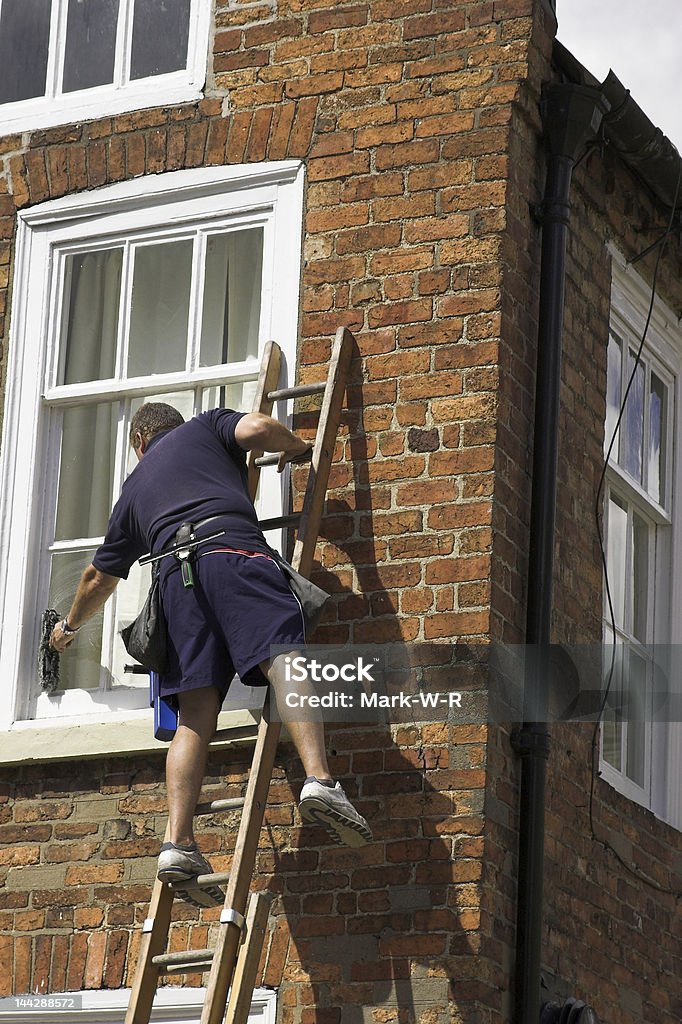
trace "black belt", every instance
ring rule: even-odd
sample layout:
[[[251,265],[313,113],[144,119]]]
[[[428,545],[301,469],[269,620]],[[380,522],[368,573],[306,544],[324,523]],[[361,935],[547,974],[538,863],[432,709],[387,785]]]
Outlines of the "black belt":
[[[169,555],[177,555],[187,550],[191,555],[198,545],[225,535],[226,528],[214,532],[201,537],[196,537],[195,531],[210,522],[227,518],[227,514],[218,514],[207,518],[195,523],[184,523],[179,527],[174,536],[173,542],[170,546],[155,554],[149,553],[139,558],[139,564],[144,565],[156,562]],[[183,530],[185,535],[179,536]]]

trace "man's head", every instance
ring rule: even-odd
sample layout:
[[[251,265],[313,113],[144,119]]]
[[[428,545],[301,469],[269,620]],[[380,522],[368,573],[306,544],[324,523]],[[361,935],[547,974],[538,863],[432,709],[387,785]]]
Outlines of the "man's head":
[[[130,425],[129,440],[139,460],[142,456],[150,440],[157,434],[174,428],[184,423],[184,419],[177,409],[166,403],[144,403],[134,415]]]

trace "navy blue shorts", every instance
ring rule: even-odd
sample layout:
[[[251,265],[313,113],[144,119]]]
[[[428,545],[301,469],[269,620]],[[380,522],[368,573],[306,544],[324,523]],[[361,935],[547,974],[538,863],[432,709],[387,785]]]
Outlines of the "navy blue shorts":
[[[208,686],[216,686],[223,700],[236,671],[245,685],[267,685],[268,681],[257,666],[269,658],[271,645],[291,644],[293,650],[305,644],[304,624],[300,605],[275,561],[268,556],[216,549],[203,552],[193,563],[194,587],[184,588],[179,567],[173,566],[161,579],[161,597],[168,626],[169,646],[169,669],[160,681],[160,694],[166,697],[182,692]]]

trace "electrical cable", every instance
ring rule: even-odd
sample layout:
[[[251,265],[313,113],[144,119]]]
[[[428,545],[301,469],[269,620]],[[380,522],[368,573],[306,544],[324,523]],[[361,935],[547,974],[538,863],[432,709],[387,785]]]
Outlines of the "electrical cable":
[[[655,304],[658,273],[667,242],[673,227],[682,180],[682,165],[681,161],[670,215],[665,233],[661,239],[653,274],[649,307],[632,368],[605,456],[597,490],[594,512],[600,552],[604,574],[604,583],[608,606],[608,615],[613,637],[612,652],[605,688],[592,736],[591,751],[591,780],[588,809],[591,838],[611,852],[629,873],[655,890],[672,895],[679,901],[682,897],[682,891],[677,891],[661,885],[648,877],[626,861],[610,842],[597,836],[594,825],[594,800],[597,771],[596,756],[600,728],[614,677],[616,657],[616,629],[615,612],[609,579],[607,560],[601,521],[603,494],[608,468],[625,412],[629,394],[639,367]]]

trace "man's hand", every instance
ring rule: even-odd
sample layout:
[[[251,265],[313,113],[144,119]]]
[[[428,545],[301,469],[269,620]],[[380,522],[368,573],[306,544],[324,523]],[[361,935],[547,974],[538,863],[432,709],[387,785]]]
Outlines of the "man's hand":
[[[287,464],[307,461],[308,457],[312,454],[313,448],[313,444],[305,444],[301,452],[284,451],[280,452],[277,467],[278,474],[282,472]]]
[[[64,632],[62,626],[63,620],[55,626],[50,637],[50,646],[62,654],[66,649],[75,639],[75,632]]]
[[[286,464],[290,462],[303,461],[312,449],[312,445],[302,439],[272,417],[259,413],[248,413],[238,421],[235,430],[235,440],[246,451],[252,450],[279,453],[278,472],[282,472]]]
[[[96,569],[93,565],[89,565],[82,574],[73,603],[65,619],[56,625],[50,637],[50,645],[61,654],[75,639],[75,631],[91,618],[113,592],[120,581],[119,577],[112,576]],[[62,626],[65,621],[70,626],[74,628],[72,632],[65,632]]]

